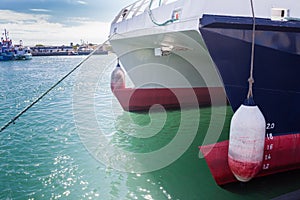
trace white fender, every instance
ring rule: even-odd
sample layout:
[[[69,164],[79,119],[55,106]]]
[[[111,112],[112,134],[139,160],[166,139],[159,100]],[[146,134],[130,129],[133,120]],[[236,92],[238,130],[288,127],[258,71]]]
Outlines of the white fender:
[[[111,75],[111,90],[114,91],[114,89],[121,89],[125,88],[125,74],[124,72],[121,68],[119,64],[118,64],[114,70]]]
[[[259,108],[256,105],[254,106],[241,105],[235,113],[232,118],[230,128],[230,133],[228,155],[228,163],[231,170],[234,175],[239,181],[246,182],[253,178],[258,174],[262,167],[263,156],[264,152],[265,134],[265,128],[266,124],[265,119]]]

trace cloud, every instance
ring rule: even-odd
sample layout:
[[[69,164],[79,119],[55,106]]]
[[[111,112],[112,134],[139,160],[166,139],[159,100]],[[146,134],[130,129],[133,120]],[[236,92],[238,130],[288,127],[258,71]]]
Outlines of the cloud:
[[[76,4],[74,5],[78,4],[82,5],[86,5],[89,3],[87,1],[83,0],[67,0],[66,2],[70,4]]]
[[[77,3],[79,4],[86,5],[87,3],[87,2],[80,0],[78,0]]]
[[[31,11],[36,12],[51,12],[51,10],[45,9],[30,9]]]
[[[48,15],[40,14],[40,15],[21,13],[8,10],[0,10],[0,22],[3,23],[16,24],[20,24],[24,22],[25,21],[32,21],[34,22],[39,21],[43,21],[48,20],[50,16]]]
[[[110,25],[109,23],[89,20],[86,18],[82,18],[76,20],[78,23],[72,26],[66,26],[60,23],[54,23],[49,21],[50,16],[42,14],[28,14],[22,13],[6,10],[0,10],[0,26],[9,30],[10,34],[10,38],[15,42],[23,40],[24,45],[34,45],[38,44],[51,45],[67,45],[71,42],[76,43],[80,43],[80,40],[93,43],[101,43],[107,39]]]

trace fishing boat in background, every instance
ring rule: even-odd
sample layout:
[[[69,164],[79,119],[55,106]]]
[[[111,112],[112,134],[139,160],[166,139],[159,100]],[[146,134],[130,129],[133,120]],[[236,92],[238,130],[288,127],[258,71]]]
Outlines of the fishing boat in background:
[[[32,55],[31,50],[29,47],[25,47],[21,44],[19,45],[14,47],[14,59],[17,60],[30,60],[32,59]]]
[[[9,37],[9,33],[5,28],[3,35],[5,36],[1,38],[0,47],[0,61],[20,60],[28,60],[32,59],[32,56],[31,51],[29,47],[24,47],[21,40],[19,45],[13,45],[13,43],[11,39]]]
[[[10,40],[8,36],[8,33],[5,28],[3,35],[5,36],[3,37],[1,37],[0,48],[0,61],[6,61],[13,60],[14,56],[14,53],[12,49],[13,45],[12,44],[12,40]]]
[[[125,110],[135,110],[135,105],[139,104],[139,109],[149,108],[155,101],[164,106],[176,104],[170,96],[178,97],[177,106],[187,102],[188,96],[195,97],[193,103],[199,103],[199,96],[206,96],[207,100],[204,104],[215,99],[228,99],[232,110],[237,113],[246,98],[249,110],[255,107],[261,114],[259,120],[263,125],[262,137],[259,142],[252,138],[231,136],[237,140],[233,142],[228,139],[199,147],[217,184],[222,185],[237,181],[248,181],[253,178],[300,168],[300,109],[299,105],[300,99],[299,65],[300,61],[300,5],[295,1],[280,1],[276,0],[266,1],[244,1],[230,0],[221,2],[216,0],[166,1],[140,0],[122,9],[111,25],[110,42],[122,65],[122,70],[119,66],[112,74],[112,90]],[[251,98],[246,94],[249,89],[248,80],[251,70],[255,83],[251,83]],[[125,72],[135,86],[132,88],[125,88]],[[240,160],[233,160],[230,155],[239,155],[241,149],[245,156]],[[240,124],[246,124],[250,111]],[[185,91],[193,90],[182,95],[176,90]],[[245,132],[253,130],[245,126]],[[228,149],[236,150],[228,153]],[[241,173],[242,179],[236,172]],[[251,68],[250,61],[254,61]],[[226,93],[222,94],[224,88]]]

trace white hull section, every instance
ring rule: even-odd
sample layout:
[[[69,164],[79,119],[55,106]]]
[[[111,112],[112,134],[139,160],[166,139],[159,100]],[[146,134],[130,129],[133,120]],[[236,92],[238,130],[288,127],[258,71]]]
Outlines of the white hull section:
[[[198,31],[172,32],[148,35],[148,30],[139,30],[144,32],[143,36],[135,37],[125,37],[122,39],[110,40],[114,50],[118,56],[128,76],[136,87],[143,88],[155,88],[159,87],[176,88],[205,87],[221,87],[222,85],[221,81],[216,71],[213,63],[205,47]]]

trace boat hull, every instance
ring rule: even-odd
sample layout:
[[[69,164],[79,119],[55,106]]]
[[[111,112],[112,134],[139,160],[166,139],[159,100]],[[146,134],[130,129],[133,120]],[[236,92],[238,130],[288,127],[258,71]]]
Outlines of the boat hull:
[[[14,60],[31,60],[32,58],[32,54],[16,54],[14,58]]]
[[[136,89],[132,88],[114,89],[113,92],[116,97],[125,111],[132,111],[130,112],[139,111],[148,111],[151,107],[155,105],[159,105],[166,109],[176,109],[193,108],[204,107],[212,105],[211,98],[215,99],[214,105],[225,105],[223,100],[225,93],[224,88],[220,87],[210,88],[202,87],[204,88],[140,88]]]
[[[0,56],[0,61],[8,61],[13,60],[13,54],[11,54],[1,53]]]
[[[291,134],[287,135],[275,136],[271,138],[266,138],[265,144],[263,161],[261,170],[257,177],[259,177],[277,173],[291,170],[300,169],[300,151],[299,147],[300,143],[300,133],[296,134]],[[233,182],[237,181],[230,169],[228,163],[228,147],[229,141],[227,140],[218,143],[204,146],[200,146],[200,150],[204,157],[217,184],[222,185]]]
[[[140,102],[145,103],[150,96],[145,95],[147,87],[149,94],[156,88],[183,88],[188,89],[225,87],[226,95],[233,110],[236,111],[246,98],[248,91],[248,79],[250,75],[250,69],[252,30],[251,3],[246,4],[235,0],[221,3],[215,0],[205,2],[196,0],[186,1],[182,0],[158,7],[150,12],[143,12],[139,15],[133,10],[137,4],[132,5],[121,11],[112,24],[111,29],[111,44],[133,84],[133,88],[142,88],[137,93],[141,98]],[[299,17],[299,7],[290,1],[256,1],[254,7],[257,18],[255,49],[254,76],[255,81],[253,90],[255,101],[266,119],[266,139],[273,138],[276,143],[269,143],[269,148],[276,147],[272,153],[266,153],[268,164],[263,160],[262,168],[269,168],[261,173],[268,174],[298,168],[299,163],[294,152],[298,151],[297,147],[291,147],[291,143],[298,144],[297,134],[300,133],[300,109],[297,105],[300,100],[300,80],[298,76],[300,70],[298,66],[300,62],[300,26],[298,21],[287,21],[282,17],[281,21],[272,21],[270,14],[275,5],[292,11],[295,18]],[[223,142],[200,147],[218,185],[236,181],[228,166],[228,139],[227,135],[221,134]],[[138,101],[139,97],[131,98],[131,91],[124,89],[119,94],[115,94],[124,108],[130,110],[131,102]],[[179,79],[173,72],[177,72],[185,78]],[[164,49],[168,49],[160,57],[158,52]],[[169,98],[169,106],[174,105],[173,98]],[[155,101],[149,100],[150,104],[144,107],[148,109]],[[288,157],[286,162],[279,156]],[[179,14],[174,22],[174,14]],[[231,17],[233,12],[238,17]],[[153,22],[164,22],[168,23],[159,24]],[[156,91],[152,95],[160,93]],[[123,99],[126,103],[121,103]],[[164,105],[164,101],[159,103]]]
[[[300,114],[300,108],[297,103],[300,102],[300,81],[299,77],[300,71],[299,65],[300,61],[300,22],[273,22],[270,20],[258,20],[257,24],[254,69],[254,84],[253,89],[255,101],[262,111],[268,123],[276,124],[273,130],[273,134],[287,134],[300,132]],[[243,102],[246,97],[248,90],[248,79],[250,75],[250,68],[252,24],[251,18],[240,18],[226,17],[219,19],[213,16],[208,16],[207,22],[203,18],[203,27],[201,31],[211,56],[215,63],[218,69],[223,81],[229,101],[235,112]],[[235,20],[236,24],[230,23]]]
[[[135,88],[182,88],[205,87],[223,87],[222,83],[218,75],[214,65],[206,49],[199,32],[194,30],[178,32],[163,32],[155,34],[150,34],[148,29],[139,30],[139,35],[133,35],[130,33],[122,35],[122,38],[111,39],[111,42],[113,49],[117,55],[126,74]],[[156,49],[163,49],[164,47],[166,49],[165,54],[159,55],[154,54]]]
[[[254,100],[262,112],[266,120],[266,140],[269,141],[272,137],[272,143],[266,142],[266,148],[272,146],[272,150],[270,153],[266,152],[264,162],[260,176],[298,168],[300,167],[299,153],[300,111],[299,103],[300,101],[300,81],[299,77],[300,71],[299,65],[300,61],[300,22],[290,21],[272,21],[269,19],[257,19],[254,62],[254,81],[253,90]],[[233,110],[236,111],[246,98],[248,90],[248,79],[250,75],[251,44],[252,34],[252,19],[247,17],[231,17],[225,16],[205,15],[200,22],[201,26],[200,30],[212,58],[218,69],[223,81],[228,99]],[[226,141],[221,143],[217,143],[212,149],[212,153],[207,153],[206,150],[202,150],[213,174],[218,184],[223,184],[235,180],[228,168],[227,156],[228,148],[228,142]]]
[[[129,111],[137,111],[148,110],[152,105],[159,104],[168,109],[175,109],[194,106],[199,107],[214,105],[226,105],[227,101],[223,86],[218,74],[210,58],[199,33],[195,30],[180,32],[164,32],[159,34],[147,35],[147,30],[140,31],[141,36],[133,37],[128,36],[121,39],[116,39],[111,41],[114,51],[116,52],[128,79],[126,86],[132,84],[125,89],[114,90],[114,93],[124,110]],[[154,50],[167,47],[171,48],[166,55],[156,55]],[[210,102],[213,98],[213,103]]]

